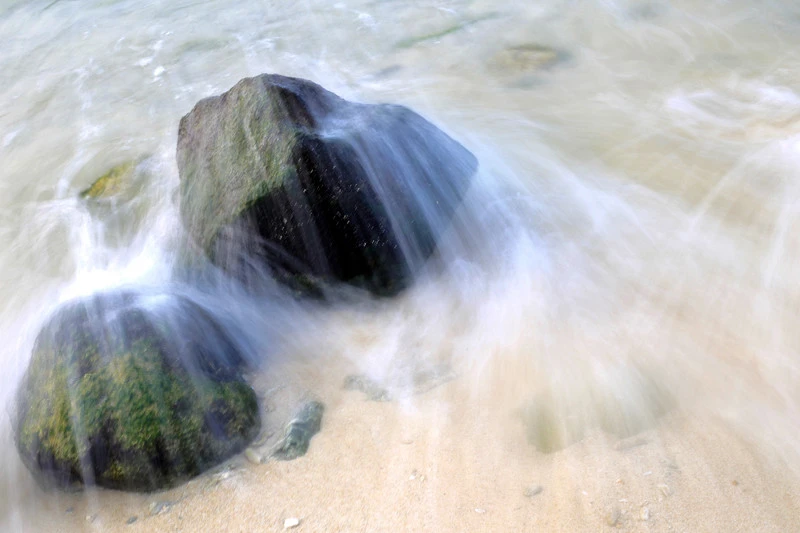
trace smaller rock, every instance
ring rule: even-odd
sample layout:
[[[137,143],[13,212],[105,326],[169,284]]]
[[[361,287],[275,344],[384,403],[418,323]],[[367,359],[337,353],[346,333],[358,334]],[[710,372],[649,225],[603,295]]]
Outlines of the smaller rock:
[[[645,521],[649,520],[650,514],[649,508],[645,506],[640,511],[640,520]]]
[[[321,422],[324,411],[324,405],[320,402],[316,401],[312,401],[305,404],[296,417],[287,425],[283,440],[279,442],[271,456],[279,460],[292,460],[302,456],[307,452],[311,438],[321,429]]]
[[[287,518],[284,522],[284,529],[291,529],[296,527],[300,525],[300,520],[299,518],[291,517],[292,518]]]
[[[215,473],[207,479],[202,489],[204,493],[214,488],[218,485],[223,481],[232,477],[232,472],[226,469],[220,472]]]
[[[149,509],[149,515],[154,516],[168,512],[171,508],[174,502],[164,501],[155,501],[150,504]]]
[[[532,72],[544,70],[564,61],[569,58],[569,54],[561,50],[558,50],[547,46],[535,43],[527,43],[508,47],[497,54],[494,58],[493,63],[494,67],[500,69],[512,72]]]
[[[74,513],[74,507],[70,506],[65,511],[66,514],[70,514]]]
[[[531,485],[533,486],[526,487],[524,491],[524,495],[529,498],[530,498],[539,494],[543,491],[543,487],[540,485]]]
[[[86,518],[86,522],[91,523],[92,523],[97,519],[97,515],[95,514],[91,514],[93,515],[86,515],[85,520]]]
[[[130,525],[134,523],[138,520],[138,517],[136,516],[131,516],[126,522],[126,524]]]
[[[486,513],[486,510],[481,508],[477,508],[476,507],[475,512],[479,514],[483,514]]]
[[[244,454],[248,461],[254,464],[262,464],[263,460],[262,456],[254,449],[252,447],[248,447],[245,451]]]
[[[91,186],[80,192],[80,197],[85,199],[102,200],[107,200],[121,194],[130,185],[135,172],[138,161],[130,160],[113,167],[100,177],[93,182]]]
[[[662,483],[657,486],[662,495],[666,497],[670,496],[672,492],[669,486],[665,484]]]

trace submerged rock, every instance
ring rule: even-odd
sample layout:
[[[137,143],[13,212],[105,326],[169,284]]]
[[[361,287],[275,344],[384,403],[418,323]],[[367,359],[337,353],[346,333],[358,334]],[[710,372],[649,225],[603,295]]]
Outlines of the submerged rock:
[[[148,161],[153,156],[143,155],[136,158],[125,160],[107,169],[86,188],[79,193],[79,197],[92,203],[122,203],[131,201],[139,195],[148,177]],[[78,180],[82,180],[89,176],[97,176],[96,169],[99,168],[100,161],[93,160],[78,173]]]
[[[478,163],[472,154],[457,142],[411,110],[397,105],[367,105],[347,101],[309,81],[275,75],[263,75],[242,80],[226,93],[200,101],[179,123],[177,158],[180,177],[181,216],[191,236],[204,249],[212,261],[241,278],[266,266],[275,277],[296,287],[313,288],[324,282],[342,281],[382,294],[393,294],[404,288],[434,249],[438,239],[468,187]]]
[[[324,405],[317,401],[312,401],[305,404],[294,419],[287,425],[283,439],[277,445],[270,456],[276,459],[286,461],[295,459],[302,456],[307,452],[312,437],[320,431],[322,418],[324,411]]]
[[[19,390],[16,426],[16,443],[24,463],[43,484],[66,488],[74,484],[93,484],[123,490],[146,491],[168,487],[195,475],[242,450],[259,431],[260,421],[256,395],[240,375],[243,359],[228,335],[205,310],[183,297],[142,295],[123,292],[99,295],[65,305],[48,320],[37,338],[30,365]]]
[[[136,165],[136,161],[128,161],[112,168],[92,183],[93,184],[80,193],[81,198],[98,199],[107,199],[119,194],[125,188],[126,182],[132,178]]]
[[[569,54],[564,51],[535,43],[526,43],[517,45],[510,46],[497,53],[494,58],[493,64],[497,69],[513,74],[528,73],[546,69],[562,62],[569,58]]]

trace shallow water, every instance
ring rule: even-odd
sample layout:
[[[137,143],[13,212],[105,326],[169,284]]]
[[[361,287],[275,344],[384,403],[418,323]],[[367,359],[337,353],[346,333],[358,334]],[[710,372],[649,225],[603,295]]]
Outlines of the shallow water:
[[[224,280],[209,280],[197,296],[252,333],[260,357],[281,363],[293,388],[287,406],[311,389],[318,394],[341,384],[339,372],[291,375],[291,369],[322,366],[367,374],[388,389],[404,408],[413,410],[418,391],[443,375],[465,382],[474,408],[526,428],[531,455],[553,443],[554,452],[595,428],[624,438],[653,425],[667,411],[707,414],[732,425],[770,463],[797,478],[800,425],[800,340],[795,333],[800,304],[798,229],[800,210],[800,9],[789,2],[543,1],[530,6],[490,1],[366,2],[143,2],[6,1],[0,9],[0,275],[0,357],[6,370],[0,384],[3,415],[0,430],[0,522],[18,531],[29,525],[28,503],[42,497],[16,458],[9,421],[12,396],[42,322],[58,302],[102,288],[123,285],[159,286],[174,280],[182,233],[173,196],[179,182],[174,158],[178,121],[199,99],[228,89],[241,78],[269,71],[311,79],[350,100],[407,104],[464,143],[481,161],[478,178],[441,247],[439,265],[397,300],[374,301],[358,296],[330,309],[276,295],[270,302],[251,301]],[[137,169],[142,191],[113,217],[87,209],[77,194],[115,163],[146,157]]]

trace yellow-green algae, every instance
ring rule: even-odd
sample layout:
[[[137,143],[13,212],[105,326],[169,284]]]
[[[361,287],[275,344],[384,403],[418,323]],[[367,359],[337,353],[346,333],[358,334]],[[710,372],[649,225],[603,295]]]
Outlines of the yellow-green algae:
[[[113,167],[95,181],[86,189],[80,193],[81,198],[96,199],[108,199],[118,195],[123,191],[130,181],[136,168],[136,161],[128,161]]]
[[[58,312],[42,330],[37,340],[30,366],[20,389],[17,428],[17,445],[24,462],[41,482],[65,487],[78,483],[92,483],[111,488],[140,491],[154,490],[175,485],[241,450],[257,434],[260,424],[257,401],[253,391],[236,373],[213,375],[191,369],[181,362],[172,359],[162,333],[179,336],[182,332],[169,330],[161,320],[154,327],[140,311],[122,311],[122,321],[103,325],[104,313],[93,313],[81,304],[73,304]]]

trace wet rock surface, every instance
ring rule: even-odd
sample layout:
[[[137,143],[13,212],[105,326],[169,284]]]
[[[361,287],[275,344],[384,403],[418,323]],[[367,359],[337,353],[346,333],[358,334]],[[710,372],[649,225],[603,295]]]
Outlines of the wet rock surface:
[[[414,275],[435,248],[440,235],[466,191],[478,164],[472,153],[415,112],[398,105],[370,105],[348,102],[311,81],[275,75],[263,75],[242,80],[226,93],[200,101],[180,122],[177,156],[180,177],[181,217],[191,236],[214,262],[245,281],[265,268],[287,285],[304,291],[329,282],[344,282],[383,295],[395,294],[411,282]]]
[[[324,407],[323,403],[316,401],[312,401],[304,404],[295,418],[290,421],[286,428],[283,439],[277,444],[271,455],[274,459],[285,461],[292,460],[304,455],[308,450],[312,437],[320,431]]]
[[[256,395],[240,374],[245,362],[230,339],[207,311],[184,297],[117,292],[103,294],[67,304],[50,317],[37,337],[30,365],[18,392],[18,410],[16,420],[16,443],[24,463],[43,484],[66,488],[88,484],[133,491],[148,491],[169,487],[198,474],[243,449],[261,427]]]

